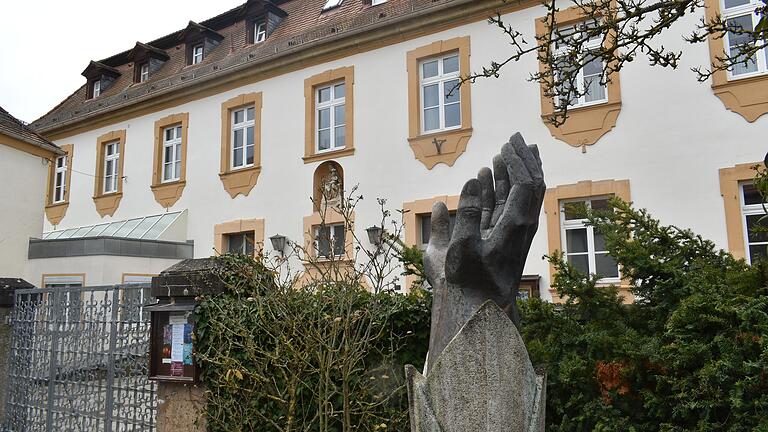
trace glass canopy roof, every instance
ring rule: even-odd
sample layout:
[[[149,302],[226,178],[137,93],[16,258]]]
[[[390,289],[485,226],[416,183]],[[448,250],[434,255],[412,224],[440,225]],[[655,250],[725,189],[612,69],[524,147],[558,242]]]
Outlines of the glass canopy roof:
[[[125,220],[60,230],[56,230],[43,233],[42,239],[46,240],[94,237],[103,236],[117,237],[137,239],[144,239],[157,240],[178,218],[182,212],[180,211]]]

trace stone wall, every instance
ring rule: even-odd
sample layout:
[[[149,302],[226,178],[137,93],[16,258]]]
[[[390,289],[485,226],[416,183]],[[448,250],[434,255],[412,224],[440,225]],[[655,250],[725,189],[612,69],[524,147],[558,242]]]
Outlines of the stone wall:
[[[203,387],[199,385],[159,382],[158,387],[157,419],[156,430],[160,432],[205,432],[206,429],[204,415],[205,404]]]

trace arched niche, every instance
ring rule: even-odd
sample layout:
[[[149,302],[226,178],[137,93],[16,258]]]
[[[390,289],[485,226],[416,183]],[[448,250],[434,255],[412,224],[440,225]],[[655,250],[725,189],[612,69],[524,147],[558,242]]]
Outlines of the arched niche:
[[[319,212],[323,208],[331,207],[343,198],[344,190],[344,172],[342,166],[335,161],[326,161],[319,165],[314,172],[313,181],[313,208],[315,212]],[[324,201],[328,199],[327,206]]]

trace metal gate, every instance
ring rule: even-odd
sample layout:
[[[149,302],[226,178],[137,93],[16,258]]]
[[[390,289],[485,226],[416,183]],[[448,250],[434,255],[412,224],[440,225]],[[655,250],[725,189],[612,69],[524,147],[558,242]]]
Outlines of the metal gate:
[[[13,336],[9,369],[8,396],[6,402],[6,419],[1,429],[8,432],[67,431],[153,431],[155,426],[156,384],[148,380],[149,314],[143,307],[151,303],[148,283],[103,287],[94,287],[29,289],[16,291],[14,311],[12,316]]]

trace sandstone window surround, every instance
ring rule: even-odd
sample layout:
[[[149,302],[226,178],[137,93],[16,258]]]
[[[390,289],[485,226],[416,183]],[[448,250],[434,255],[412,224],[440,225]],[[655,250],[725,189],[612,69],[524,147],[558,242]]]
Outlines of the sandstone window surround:
[[[354,155],[354,65],[330,70],[311,76],[304,81],[305,110],[305,154],[303,158],[305,163],[309,163]],[[333,128],[318,128],[321,110],[324,113],[336,110],[343,112],[343,121],[340,117],[335,121],[335,126],[343,126],[343,144],[336,146],[321,149],[320,142],[321,136],[320,129],[332,135],[337,131]],[[332,89],[329,94],[341,84],[343,91],[343,100],[335,100],[340,108],[322,106],[328,101],[321,101],[320,96],[325,97],[326,93],[321,94],[320,90]]]
[[[156,121],[154,125],[154,141],[153,174],[151,189],[157,202],[165,208],[170,208],[180,199],[186,184],[186,161],[187,157],[189,113],[180,113],[164,117]],[[179,139],[179,147],[170,145],[174,139]],[[169,131],[173,131],[171,137],[166,136]]]
[[[256,184],[261,171],[261,130],[262,92],[237,95],[221,104],[221,159],[219,176],[226,191],[234,199],[239,193],[246,197]]]
[[[724,70],[715,71],[712,77],[712,88],[715,95],[720,99],[727,109],[740,115],[749,122],[753,122],[768,111],[768,93],[764,90],[768,84],[768,53],[764,49],[762,53],[758,53],[756,61],[746,68],[738,66],[737,70],[728,71]],[[730,20],[739,20],[739,24],[747,25],[755,23],[760,18],[753,13],[758,3],[754,0],[739,1],[735,0],[705,0],[706,12],[706,19],[711,20],[720,15]],[[709,34],[708,40],[710,59],[713,66],[718,64],[717,56],[723,57],[726,49],[730,50],[729,44],[733,35],[717,35]]]
[[[429,232],[425,238],[424,227],[422,222],[423,218],[431,218],[432,207],[437,202],[444,202],[447,208],[451,214],[455,214],[458,207],[459,195],[446,195],[423,199],[403,203],[403,225],[406,245],[416,245],[424,247],[423,240],[428,240]],[[406,276],[406,285],[408,291],[416,280],[415,276]]]
[[[48,220],[54,226],[58,225],[65,215],[69,205],[70,188],[71,180],[74,145],[68,144],[60,147],[67,154],[57,157],[50,163],[45,213]]]
[[[719,176],[720,189],[724,204],[726,228],[729,252],[735,257],[749,260],[748,249],[750,237],[745,223],[749,212],[743,211],[743,207],[749,206],[744,199],[743,189],[745,184],[753,181],[757,173],[753,168],[761,164],[760,162],[740,164],[730,167],[719,169]],[[762,205],[758,206],[762,209]]]
[[[590,103],[583,101],[568,109],[568,117],[564,124],[557,127],[546,119],[555,113],[555,105],[553,99],[544,95],[544,84],[541,85],[541,106],[542,118],[553,137],[565,142],[572,146],[584,148],[595,143],[615,126],[621,109],[621,100],[620,79],[618,71],[608,75],[609,81],[604,89],[606,96]],[[573,26],[585,21],[586,18],[577,6],[556,12],[556,22],[562,26]],[[535,25],[537,36],[543,36],[547,33],[546,16],[535,20]],[[547,68],[546,64],[539,62],[539,68],[543,73]]]
[[[547,222],[548,254],[552,255],[557,251],[562,251],[566,249],[563,245],[564,237],[563,233],[566,226],[562,223],[565,218],[562,214],[563,203],[570,201],[586,200],[616,196],[628,202],[631,200],[629,180],[609,180],[595,181],[587,180],[573,184],[563,185],[547,189],[544,200],[544,210]],[[635,299],[629,291],[629,281],[617,278],[608,282],[620,282],[619,290],[625,302],[630,302]],[[550,292],[553,302],[559,302],[563,301],[551,287]],[[550,264],[550,283],[554,279],[555,269]]]
[[[223,254],[229,252],[231,248],[230,241],[235,235],[242,235],[243,238],[248,238],[252,239],[254,252],[263,250],[264,238],[264,230],[265,224],[264,219],[242,219],[225,222],[214,226],[214,249],[217,254]]]
[[[429,169],[441,162],[451,167],[465,150],[472,135],[471,102],[471,84],[466,82],[457,89],[446,89],[446,83],[455,82],[456,78],[470,75],[470,36],[464,36],[446,40],[441,40],[407,52],[409,136],[408,140],[416,158]],[[432,128],[436,112],[438,121],[437,128]],[[455,60],[458,60],[458,71],[455,71]],[[447,124],[446,117],[452,117]],[[437,96],[437,104],[434,103]]]
[[[113,216],[122,198],[123,192],[124,161],[126,137],[126,130],[110,131],[98,137],[96,145],[97,152],[94,179],[94,193],[93,198],[97,211],[101,217],[107,216]]]

